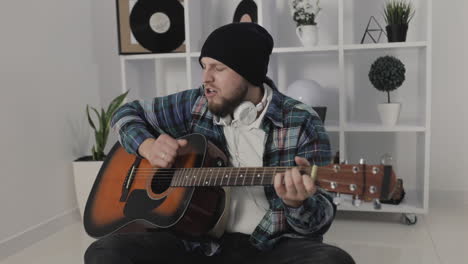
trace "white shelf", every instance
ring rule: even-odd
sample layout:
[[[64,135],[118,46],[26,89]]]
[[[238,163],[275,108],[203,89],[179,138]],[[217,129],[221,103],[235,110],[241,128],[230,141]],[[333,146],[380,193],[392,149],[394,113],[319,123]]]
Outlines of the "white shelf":
[[[190,55],[190,57],[193,57],[198,58],[200,56],[201,52],[191,52]]]
[[[334,51],[338,52],[338,47],[337,45],[333,45],[331,46],[326,46],[306,47],[288,47],[274,48],[272,51],[273,54],[281,54],[300,53],[317,53],[323,52]],[[191,52],[189,57],[198,57],[200,56],[200,52]]]
[[[344,49],[345,51],[358,50],[365,50],[386,49],[392,49],[413,48],[426,48],[427,46],[427,42],[423,41],[421,42],[405,42],[389,43],[367,44],[360,44],[344,45]]]
[[[339,132],[340,130],[339,126],[327,125],[325,125],[325,130],[328,132]]]
[[[340,128],[339,121],[330,120],[326,120],[325,123],[325,130],[328,132],[339,132],[340,130]]]
[[[394,126],[385,126],[381,124],[377,123],[347,123],[344,128],[344,131],[349,132],[425,132],[426,130],[425,126],[406,124],[398,124]]]
[[[368,44],[362,44],[344,45],[343,48],[345,51],[356,50],[364,50],[387,49],[415,48],[424,48],[427,46],[427,42],[404,42],[400,43],[390,43]],[[135,60],[148,60],[155,59],[176,58],[195,57],[195,58],[200,56],[200,52],[192,52],[188,53],[184,52],[178,53],[154,53],[148,54],[128,55],[124,55],[120,56],[126,61]],[[311,53],[335,51],[338,53],[340,46],[336,45],[330,45],[328,46],[304,47],[286,47],[274,48],[272,52],[274,54],[306,53]]]
[[[157,59],[176,58],[185,58],[188,54],[184,52],[179,52],[181,53],[154,53],[148,54],[128,55],[124,55],[120,56],[126,61],[139,60],[152,60]]]
[[[329,45],[331,46],[326,46],[306,47],[286,47],[274,48],[272,52],[273,54],[292,53],[306,53],[319,52],[334,51],[338,51],[338,46],[336,45]]]

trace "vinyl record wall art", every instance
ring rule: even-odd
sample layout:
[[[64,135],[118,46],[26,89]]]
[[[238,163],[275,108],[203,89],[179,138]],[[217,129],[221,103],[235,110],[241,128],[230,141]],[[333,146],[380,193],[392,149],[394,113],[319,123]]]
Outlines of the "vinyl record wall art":
[[[185,38],[184,9],[183,2],[176,0],[166,0],[162,1],[148,0],[117,0],[118,21],[119,29],[119,54],[163,53],[172,52],[185,52]]]

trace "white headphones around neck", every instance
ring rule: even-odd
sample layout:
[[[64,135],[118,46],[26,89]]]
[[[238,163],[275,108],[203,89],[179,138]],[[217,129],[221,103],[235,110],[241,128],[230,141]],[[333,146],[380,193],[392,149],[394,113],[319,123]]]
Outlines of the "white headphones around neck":
[[[247,126],[251,124],[256,120],[258,112],[262,111],[266,105],[267,101],[265,95],[265,99],[261,102],[256,105],[249,101],[245,101],[240,104],[234,111],[233,115],[233,119],[236,120],[243,125]]]

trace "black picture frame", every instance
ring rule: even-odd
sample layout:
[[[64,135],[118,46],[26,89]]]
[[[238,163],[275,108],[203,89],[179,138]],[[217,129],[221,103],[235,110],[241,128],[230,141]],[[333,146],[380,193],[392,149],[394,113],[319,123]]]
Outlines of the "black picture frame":
[[[147,54],[152,52],[143,47],[138,43],[132,43],[131,39],[130,16],[131,9],[130,8],[132,1],[136,2],[136,0],[116,0],[116,12],[117,24],[118,46],[118,50],[120,55],[134,54]]]

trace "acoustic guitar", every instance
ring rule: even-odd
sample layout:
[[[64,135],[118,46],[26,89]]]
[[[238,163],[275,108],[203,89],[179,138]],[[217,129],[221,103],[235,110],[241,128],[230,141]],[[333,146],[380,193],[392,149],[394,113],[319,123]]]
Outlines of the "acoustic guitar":
[[[104,162],[94,183],[87,202],[83,219],[86,232],[93,237],[98,238],[120,230],[132,223],[139,222],[158,229],[168,229],[190,237],[211,236],[218,237],[222,235],[227,218],[227,205],[229,205],[229,188],[237,186],[249,186],[272,185],[276,173],[282,172],[291,167],[226,167],[228,160],[225,154],[201,134],[191,134],[181,138],[187,139],[188,144],[179,151],[173,167],[168,169],[154,167],[146,160],[128,153],[119,143],[115,144]],[[366,202],[374,201],[375,205],[380,206],[379,200],[389,200],[397,189],[397,180],[391,166],[375,165],[331,164],[327,166],[298,167],[301,172],[311,175],[316,185],[330,192],[352,195],[359,200]]]

